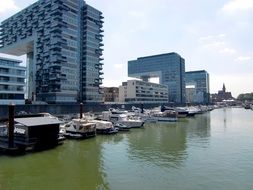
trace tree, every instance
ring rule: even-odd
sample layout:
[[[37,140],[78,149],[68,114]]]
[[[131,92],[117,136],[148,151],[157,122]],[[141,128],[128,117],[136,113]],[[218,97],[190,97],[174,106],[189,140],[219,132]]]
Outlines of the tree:
[[[238,100],[243,101],[248,100],[249,101],[253,101],[253,91],[252,93],[248,93],[240,94],[237,98]]]

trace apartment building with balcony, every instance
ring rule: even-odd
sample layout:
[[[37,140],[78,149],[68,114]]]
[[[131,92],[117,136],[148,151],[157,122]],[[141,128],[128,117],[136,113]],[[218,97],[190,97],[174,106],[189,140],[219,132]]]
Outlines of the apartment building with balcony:
[[[25,102],[24,96],[25,94],[25,85],[26,71],[26,67],[22,66],[20,66],[21,61],[17,60],[0,57],[0,105],[13,103],[16,104],[24,104]]]
[[[158,84],[144,81],[136,80],[129,80],[125,82],[124,81],[120,87],[119,85],[119,102],[123,102],[142,103],[168,103],[168,86],[166,85]]]
[[[51,103],[78,102],[101,102],[102,98],[100,85],[102,84],[103,67],[102,58],[103,19],[102,12],[90,6],[84,0],[40,0],[9,18],[3,21],[0,26],[0,52],[18,56],[27,54],[28,80],[28,98]]]

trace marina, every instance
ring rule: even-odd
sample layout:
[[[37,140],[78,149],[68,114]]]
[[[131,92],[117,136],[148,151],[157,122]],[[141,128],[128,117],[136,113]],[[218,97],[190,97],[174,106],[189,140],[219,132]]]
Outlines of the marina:
[[[96,138],[91,138],[79,141],[67,140],[62,145],[50,150],[34,153],[29,153],[23,156],[13,157],[2,155],[0,157],[0,189],[110,189],[114,190],[121,189],[190,189],[194,190],[207,189],[230,189],[234,190],[241,189],[252,189],[252,177],[253,167],[251,163],[253,157],[251,144],[253,143],[252,134],[253,130],[252,125],[252,110],[241,108],[220,108],[212,111],[186,118],[180,118],[178,122],[145,123],[144,129],[135,129],[128,133],[118,133],[115,135],[97,135]]]

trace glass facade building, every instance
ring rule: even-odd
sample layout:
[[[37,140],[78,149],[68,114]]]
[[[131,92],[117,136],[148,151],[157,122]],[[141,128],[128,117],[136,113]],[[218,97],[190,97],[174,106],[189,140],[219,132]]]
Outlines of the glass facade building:
[[[102,98],[100,86],[102,83],[102,50],[103,17],[101,12],[88,5],[82,0],[40,0],[2,22],[0,28],[0,52],[19,56],[27,54],[28,80],[28,98],[51,103],[64,102],[75,102],[79,101],[88,102],[101,102]]]
[[[189,86],[192,92],[192,89],[194,89],[194,92],[190,93],[192,94],[190,100],[189,98],[188,102],[199,103],[209,103],[210,101],[209,81],[209,74],[204,70],[200,70],[198,71],[190,71],[185,73],[185,76],[186,86]]]
[[[148,81],[149,78],[155,77],[159,77],[159,84],[163,84],[168,86],[168,96],[169,102],[182,103],[186,102],[185,101],[185,62],[183,58],[178,54],[173,52],[169,53],[145,57],[141,57],[136,60],[128,61],[128,76],[131,77],[140,78],[145,81]]]
[[[4,58],[0,57],[0,104],[7,104],[11,103],[20,104],[24,104],[25,102],[24,98],[25,90],[25,86],[26,68],[22,66],[20,66],[21,61],[17,60]]]

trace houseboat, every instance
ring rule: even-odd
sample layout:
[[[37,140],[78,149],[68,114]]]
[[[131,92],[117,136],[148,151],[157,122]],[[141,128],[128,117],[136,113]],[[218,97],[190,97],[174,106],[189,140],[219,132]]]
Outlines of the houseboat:
[[[94,122],[96,126],[96,133],[99,134],[114,134],[118,133],[118,128],[115,128],[112,123],[113,122],[98,120],[92,120],[92,122]]]
[[[72,119],[71,121],[66,124],[65,125],[65,133],[64,135],[68,138],[80,139],[81,138],[87,138],[96,136],[96,124],[87,120],[83,119]],[[62,131],[64,134],[64,130],[62,127]]]
[[[61,123],[60,121],[54,118],[36,117],[29,117],[25,118],[14,118],[14,129],[12,134],[9,134],[8,129],[8,123],[1,125],[0,130],[0,148],[5,151],[12,150],[19,150],[23,151],[30,150],[34,150],[45,149],[53,147],[60,144],[61,139],[59,139],[59,126]]]

